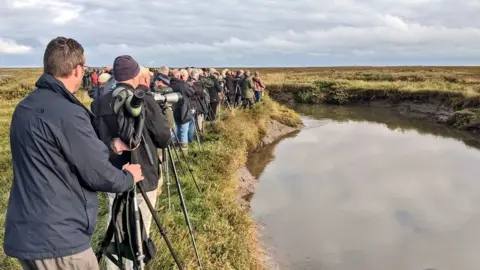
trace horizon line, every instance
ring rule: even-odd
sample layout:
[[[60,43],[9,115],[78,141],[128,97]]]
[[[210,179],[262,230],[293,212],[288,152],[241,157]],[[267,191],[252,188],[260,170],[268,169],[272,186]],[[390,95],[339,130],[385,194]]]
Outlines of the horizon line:
[[[158,65],[160,66],[152,65],[143,65],[144,67],[151,68],[158,68],[162,66],[167,66],[171,68],[183,68],[188,67],[203,68],[207,67],[218,68],[279,68],[277,69],[286,68],[339,68],[362,67],[480,67],[480,65],[453,65],[449,64],[441,65],[440,64],[434,65],[422,65],[417,65],[342,65],[316,66],[310,65],[274,66],[219,66],[215,65],[211,66],[194,66],[196,65],[188,66],[180,66]],[[36,69],[43,68],[43,66],[1,66],[0,64],[0,69]],[[98,68],[107,67],[107,65],[99,66],[86,66],[89,68]]]

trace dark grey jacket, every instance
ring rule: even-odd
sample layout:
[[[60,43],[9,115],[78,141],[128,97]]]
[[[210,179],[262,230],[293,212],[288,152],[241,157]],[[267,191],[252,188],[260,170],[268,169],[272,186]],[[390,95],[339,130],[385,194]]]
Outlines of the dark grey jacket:
[[[90,247],[91,237],[95,228],[98,206],[97,191],[118,193],[128,191],[133,185],[133,178],[130,173],[115,168],[109,161],[109,151],[103,142],[99,140],[91,124],[92,114],[64,87],[63,83],[48,74],[43,74],[36,83],[37,89],[18,104],[13,114],[10,133],[10,143],[12,155],[13,179],[6,217],[4,243],[4,250],[7,255],[20,259],[33,260],[48,259],[70,255],[86,250]]]
[[[176,78],[172,77],[169,85],[173,90],[173,91],[182,94],[182,99],[178,103],[174,104],[173,109],[175,124],[179,125],[187,123],[193,119],[193,114],[192,109],[194,108],[191,99],[195,94],[194,90],[184,81]]]

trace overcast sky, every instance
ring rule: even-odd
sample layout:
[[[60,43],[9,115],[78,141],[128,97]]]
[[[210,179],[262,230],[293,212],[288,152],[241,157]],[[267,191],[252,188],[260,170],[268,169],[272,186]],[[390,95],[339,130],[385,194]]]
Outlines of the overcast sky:
[[[480,64],[480,0],[285,0],[179,0],[175,1],[101,0],[0,0],[0,66],[41,66],[44,49],[49,40],[60,35],[74,38],[82,44],[86,51],[88,66],[111,65],[115,57],[122,54],[130,54],[142,64],[148,66],[168,65],[173,66],[321,66],[344,65],[471,65]]]

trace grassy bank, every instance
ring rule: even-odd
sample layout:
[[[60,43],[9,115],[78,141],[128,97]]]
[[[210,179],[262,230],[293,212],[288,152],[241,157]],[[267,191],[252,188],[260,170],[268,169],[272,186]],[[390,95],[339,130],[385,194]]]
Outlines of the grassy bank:
[[[392,106],[407,102],[418,104],[433,104],[449,111],[450,116],[444,122],[454,128],[479,131],[480,122],[480,112],[477,108],[480,104],[480,68],[472,67],[449,67],[411,68],[407,67],[385,68],[364,68],[320,68],[289,70],[283,72],[271,70],[264,75],[269,93],[277,99],[284,101],[294,101],[310,104],[334,104],[338,105],[359,104],[370,104],[377,101],[381,101]]]
[[[202,153],[195,145],[189,153],[189,160],[202,192],[198,193],[191,178],[180,173],[183,191],[191,222],[194,227],[198,250],[205,269],[261,269],[261,260],[258,250],[255,226],[249,214],[237,204],[237,170],[245,164],[248,151],[256,146],[261,137],[266,133],[266,124],[269,119],[274,119],[291,126],[296,126],[301,123],[298,115],[273,101],[268,97],[251,111],[232,110],[220,112],[220,118],[215,124],[217,132],[209,131],[206,135]],[[36,78],[40,73],[36,70],[22,70],[19,76],[14,76],[0,83],[0,119],[1,123],[0,130],[0,179],[3,190],[0,205],[3,213],[0,218],[0,239],[3,245],[3,228],[12,177],[11,159],[9,143],[9,129],[12,113],[20,97],[32,89]],[[165,182],[157,204],[158,214],[169,239],[186,269],[196,269],[196,261],[183,215],[180,209],[178,194],[172,177],[171,193],[173,210],[168,210],[168,200]],[[157,246],[157,257],[148,265],[148,269],[170,269],[175,265],[162,238],[152,221],[152,236]],[[92,244],[96,246],[105,232],[108,202],[104,193],[100,195],[101,203],[98,215],[99,219]],[[17,261],[6,256],[0,247],[0,269],[21,269]],[[23,94],[13,94],[15,89],[26,87],[21,80],[29,81],[28,88]],[[90,102],[84,92],[79,97],[86,105]]]
[[[205,269],[261,269],[255,226],[249,214],[238,205],[237,198],[237,170],[246,163],[248,151],[256,146],[260,139],[266,132],[266,124],[269,119],[275,119],[287,125],[294,126],[300,125],[299,116],[268,98],[251,112],[236,110],[229,112],[222,112],[220,119],[215,125],[218,132],[210,131],[206,136],[202,151],[195,145],[189,153],[189,159],[202,192],[200,196],[190,176],[182,177],[183,190],[191,222],[195,229],[196,239],[200,257]],[[168,236],[180,258],[188,269],[196,269],[196,261],[183,215],[181,211],[177,193],[172,177],[172,197],[173,211],[168,211],[168,198],[165,184],[161,195],[157,204],[162,221]],[[160,252],[153,262],[148,265],[150,269],[170,269],[174,263],[158,230],[152,225],[153,238]],[[104,202],[100,214],[103,218],[99,223],[96,236],[103,234],[107,209]]]

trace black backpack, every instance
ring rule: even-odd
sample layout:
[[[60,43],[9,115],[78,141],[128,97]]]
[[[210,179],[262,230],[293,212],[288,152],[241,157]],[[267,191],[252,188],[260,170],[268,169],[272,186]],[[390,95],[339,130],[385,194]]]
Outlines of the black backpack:
[[[122,257],[134,262],[135,270],[138,263],[136,254],[138,253],[136,233],[136,226],[134,200],[135,192],[133,190],[121,194],[117,194],[112,205],[112,220],[109,221],[109,225],[104,239],[101,243],[100,247],[96,254],[98,262],[100,263],[103,254],[121,269],[123,269]],[[142,242],[142,246],[144,257],[143,261],[146,265],[156,254],[156,249],[154,244],[150,237],[148,237],[145,229],[141,212],[139,211]],[[118,259],[116,259],[111,255],[116,255]]]

